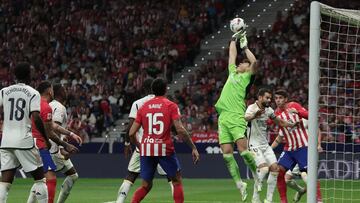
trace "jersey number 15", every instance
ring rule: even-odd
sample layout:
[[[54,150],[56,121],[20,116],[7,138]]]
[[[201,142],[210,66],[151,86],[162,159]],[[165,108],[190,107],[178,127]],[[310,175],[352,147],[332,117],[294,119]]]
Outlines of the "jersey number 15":
[[[163,113],[157,113],[151,114],[153,113],[147,113],[146,116],[148,119],[148,133],[149,135],[153,134],[160,135],[163,133],[164,129],[164,123],[161,119],[160,121],[159,118],[163,117]]]

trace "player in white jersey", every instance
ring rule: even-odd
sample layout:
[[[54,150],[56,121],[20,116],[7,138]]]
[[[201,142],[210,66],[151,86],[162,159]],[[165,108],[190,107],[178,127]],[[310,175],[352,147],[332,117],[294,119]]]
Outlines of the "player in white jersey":
[[[34,142],[31,129],[31,119],[33,119],[37,128],[42,134],[44,136],[47,147],[50,147],[49,140],[45,131],[44,125],[40,117],[40,95],[38,91],[27,85],[31,79],[31,72],[29,64],[25,63],[20,63],[15,68],[14,73],[18,83],[1,89],[0,94],[0,106],[3,106],[4,112],[4,117],[3,130],[0,150],[1,158],[1,164],[2,176],[0,184],[0,203],[5,203],[17,169],[21,165],[25,172],[30,172],[35,181],[30,191],[35,191],[35,197],[39,203],[48,203],[48,196],[47,187],[45,183],[44,173],[39,152],[36,148]]]
[[[272,202],[274,190],[275,190],[278,173],[278,169],[277,160],[275,155],[272,149],[269,144],[267,137],[267,123],[268,119],[273,120],[277,124],[284,127],[294,127],[297,123],[290,123],[278,117],[274,114],[274,110],[270,106],[272,93],[269,89],[262,88],[258,91],[257,98],[256,102],[248,107],[245,114],[245,119],[249,122],[248,139],[249,149],[256,154],[255,159],[259,174],[258,181],[254,186],[254,190],[252,202],[256,203],[261,201],[260,200],[258,192],[262,190],[262,183],[266,175],[270,172],[267,182],[268,185],[266,198],[263,202]]]
[[[136,148],[132,155],[128,165],[128,175],[127,175],[119,189],[116,203],[124,203],[130,189],[130,188],[136,180],[140,172],[140,157],[139,150],[140,149]],[[124,153],[126,158],[128,158],[132,151],[130,143],[130,139],[128,134],[131,127],[136,117],[138,109],[146,102],[155,97],[151,93],[151,89],[152,79],[146,79],[143,84],[143,88],[146,96],[140,99],[135,101],[132,105],[131,110],[129,116],[129,122],[127,132],[125,136],[125,142]],[[157,169],[160,175],[166,175],[165,171],[158,165]],[[141,140],[143,130],[141,127],[137,135],[137,140]]]
[[[54,142],[50,150],[51,156],[56,165],[56,172],[62,172],[66,177],[61,187],[60,193],[58,197],[57,203],[63,203],[67,199],[74,184],[77,180],[79,176],[70,159],[69,158],[69,154],[64,148],[60,146],[55,143]],[[54,100],[50,104],[53,113],[52,116],[52,120],[57,124],[65,128],[67,127],[67,113],[66,108],[64,105],[67,98],[67,94],[65,88],[60,84],[56,84],[53,86],[54,94]],[[81,138],[73,132],[71,132],[66,135],[62,134],[60,138],[67,136],[71,137],[81,144]]]

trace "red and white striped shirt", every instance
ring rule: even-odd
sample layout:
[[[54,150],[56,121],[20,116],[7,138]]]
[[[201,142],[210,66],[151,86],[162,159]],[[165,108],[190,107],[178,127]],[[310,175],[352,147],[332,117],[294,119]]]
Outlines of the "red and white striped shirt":
[[[275,114],[284,120],[294,122],[299,122],[299,125],[293,128],[287,127],[280,127],[279,125],[279,136],[281,136],[285,138],[285,143],[286,141],[284,148],[285,151],[294,151],[300,148],[309,146],[308,145],[308,130],[306,129],[302,120],[302,118],[307,119],[308,119],[308,113],[306,109],[299,104],[295,102],[289,102],[284,109],[277,108],[275,112]],[[293,109],[292,108],[296,109],[299,113],[289,113],[289,109]]]
[[[157,96],[144,103],[142,107],[138,110],[137,115],[135,121],[142,126],[143,130],[143,135],[140,142],[140,156],[169,156],[175,152],[173,142],[170,134],[171,128],[173,121],[180,118],[180,113],[177,105],[164,97]]]

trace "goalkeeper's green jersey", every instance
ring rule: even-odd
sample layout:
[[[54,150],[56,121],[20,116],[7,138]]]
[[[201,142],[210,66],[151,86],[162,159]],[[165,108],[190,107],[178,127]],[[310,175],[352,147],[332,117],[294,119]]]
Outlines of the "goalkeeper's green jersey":
[[[215,105],[216,109],[219,114],[224,111],[230,112],[237,113],[244,115],[246,110],[246,106],[245,99],[255,78],[255,77],[252,73],[248,72],[241,73],[237,73],[235,64],[230,64],[228,67],[229,71],[229,75],[225,84],[222,90],[220,97]]]

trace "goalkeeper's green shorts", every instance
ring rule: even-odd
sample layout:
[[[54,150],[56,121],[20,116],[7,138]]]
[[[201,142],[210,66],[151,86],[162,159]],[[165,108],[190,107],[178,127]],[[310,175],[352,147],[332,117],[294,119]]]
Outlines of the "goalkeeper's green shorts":
[[[219,144],[223,144],[232,143],[236,142],[237,140],[245,137],[245,135],[247,127],[247,122],[244,117],[245,116],[238,113],[228,112],[224,112],[224,111],[220,113],[220,115],[218,121],[218,122]]]

